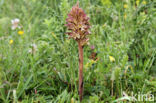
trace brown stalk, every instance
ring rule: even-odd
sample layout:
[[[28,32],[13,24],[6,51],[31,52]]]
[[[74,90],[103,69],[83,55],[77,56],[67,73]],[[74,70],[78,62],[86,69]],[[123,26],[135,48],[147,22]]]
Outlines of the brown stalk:
[[[78,43],[79,57],[79,96],[81,102],[83,98],[83,47],[79,41]]]

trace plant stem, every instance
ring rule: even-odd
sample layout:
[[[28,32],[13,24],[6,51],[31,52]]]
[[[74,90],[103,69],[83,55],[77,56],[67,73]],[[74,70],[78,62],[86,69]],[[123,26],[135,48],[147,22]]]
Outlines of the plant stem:
[[[83,48],[79,40],[78,44],[79,56],[79,93],[80,103],[82,101],[83,95]]]

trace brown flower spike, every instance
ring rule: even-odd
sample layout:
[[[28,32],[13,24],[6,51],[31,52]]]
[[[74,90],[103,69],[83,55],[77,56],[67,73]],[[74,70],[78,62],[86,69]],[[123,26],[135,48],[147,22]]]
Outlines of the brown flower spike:
[[[72,9],[68,15],[67,19],[66,20],[67,24],[66,25],[68,29],[69,30],[71,31],[67,33],[70,37],[71,38],[75,39],[76,41],[81,42],[81,44],[82,46],[87,43],[89,39],[87,37],[88,34],[90,34],[89,27],[90,29],[89,18],[81,8],[79,8],[79,3],[77,3]]]
[[[71,11],[70,11],[66,20],[67,24],[66,25],[68,29],[71,32],[67,32],[67,34],[68,34],[70,38],[72,38],[78,42],[79,58],[79,93],[80,101],[82,101],[83,95],[83,46],[88,43],[89,37],[88,39],[88,34],[90,34],[89,27],[90,29],[89,18],[81,8],[79,8],[79,3],[78,3],[74,6],[73,6]]]

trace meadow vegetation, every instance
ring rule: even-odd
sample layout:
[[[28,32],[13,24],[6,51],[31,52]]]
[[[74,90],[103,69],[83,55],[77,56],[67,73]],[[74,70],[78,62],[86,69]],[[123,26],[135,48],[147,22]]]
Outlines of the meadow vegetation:
[[[78,86],[78,63],[79,59],[77,43],[72,39],[68,39],[68,35],[66,35],[67,29],[65,25],[67,16],[73,5],[76,5],[77,0],[0,0],[0,103],[79,103]],[[155,0],[79,0],[80,6],[90,18],[91,32],[89,44],[84,47],[84,67],[83,76],[84,82],[83,103],[109,103],[114,102],[123,103],[127,103],[132,100],[131,93],[138,94],[152,94],[156,97],[156,17],[156,4]]]

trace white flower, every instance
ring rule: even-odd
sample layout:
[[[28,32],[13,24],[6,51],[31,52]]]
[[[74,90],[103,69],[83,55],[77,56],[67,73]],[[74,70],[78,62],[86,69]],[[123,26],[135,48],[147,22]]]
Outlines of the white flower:
[[[16,19],[11,20],[12,25],[11,29],[14,30],[17,28],[21,29],[20,28],[22,27],[18,26],[18,25],[20,21],[18,18],[14,18]]]

